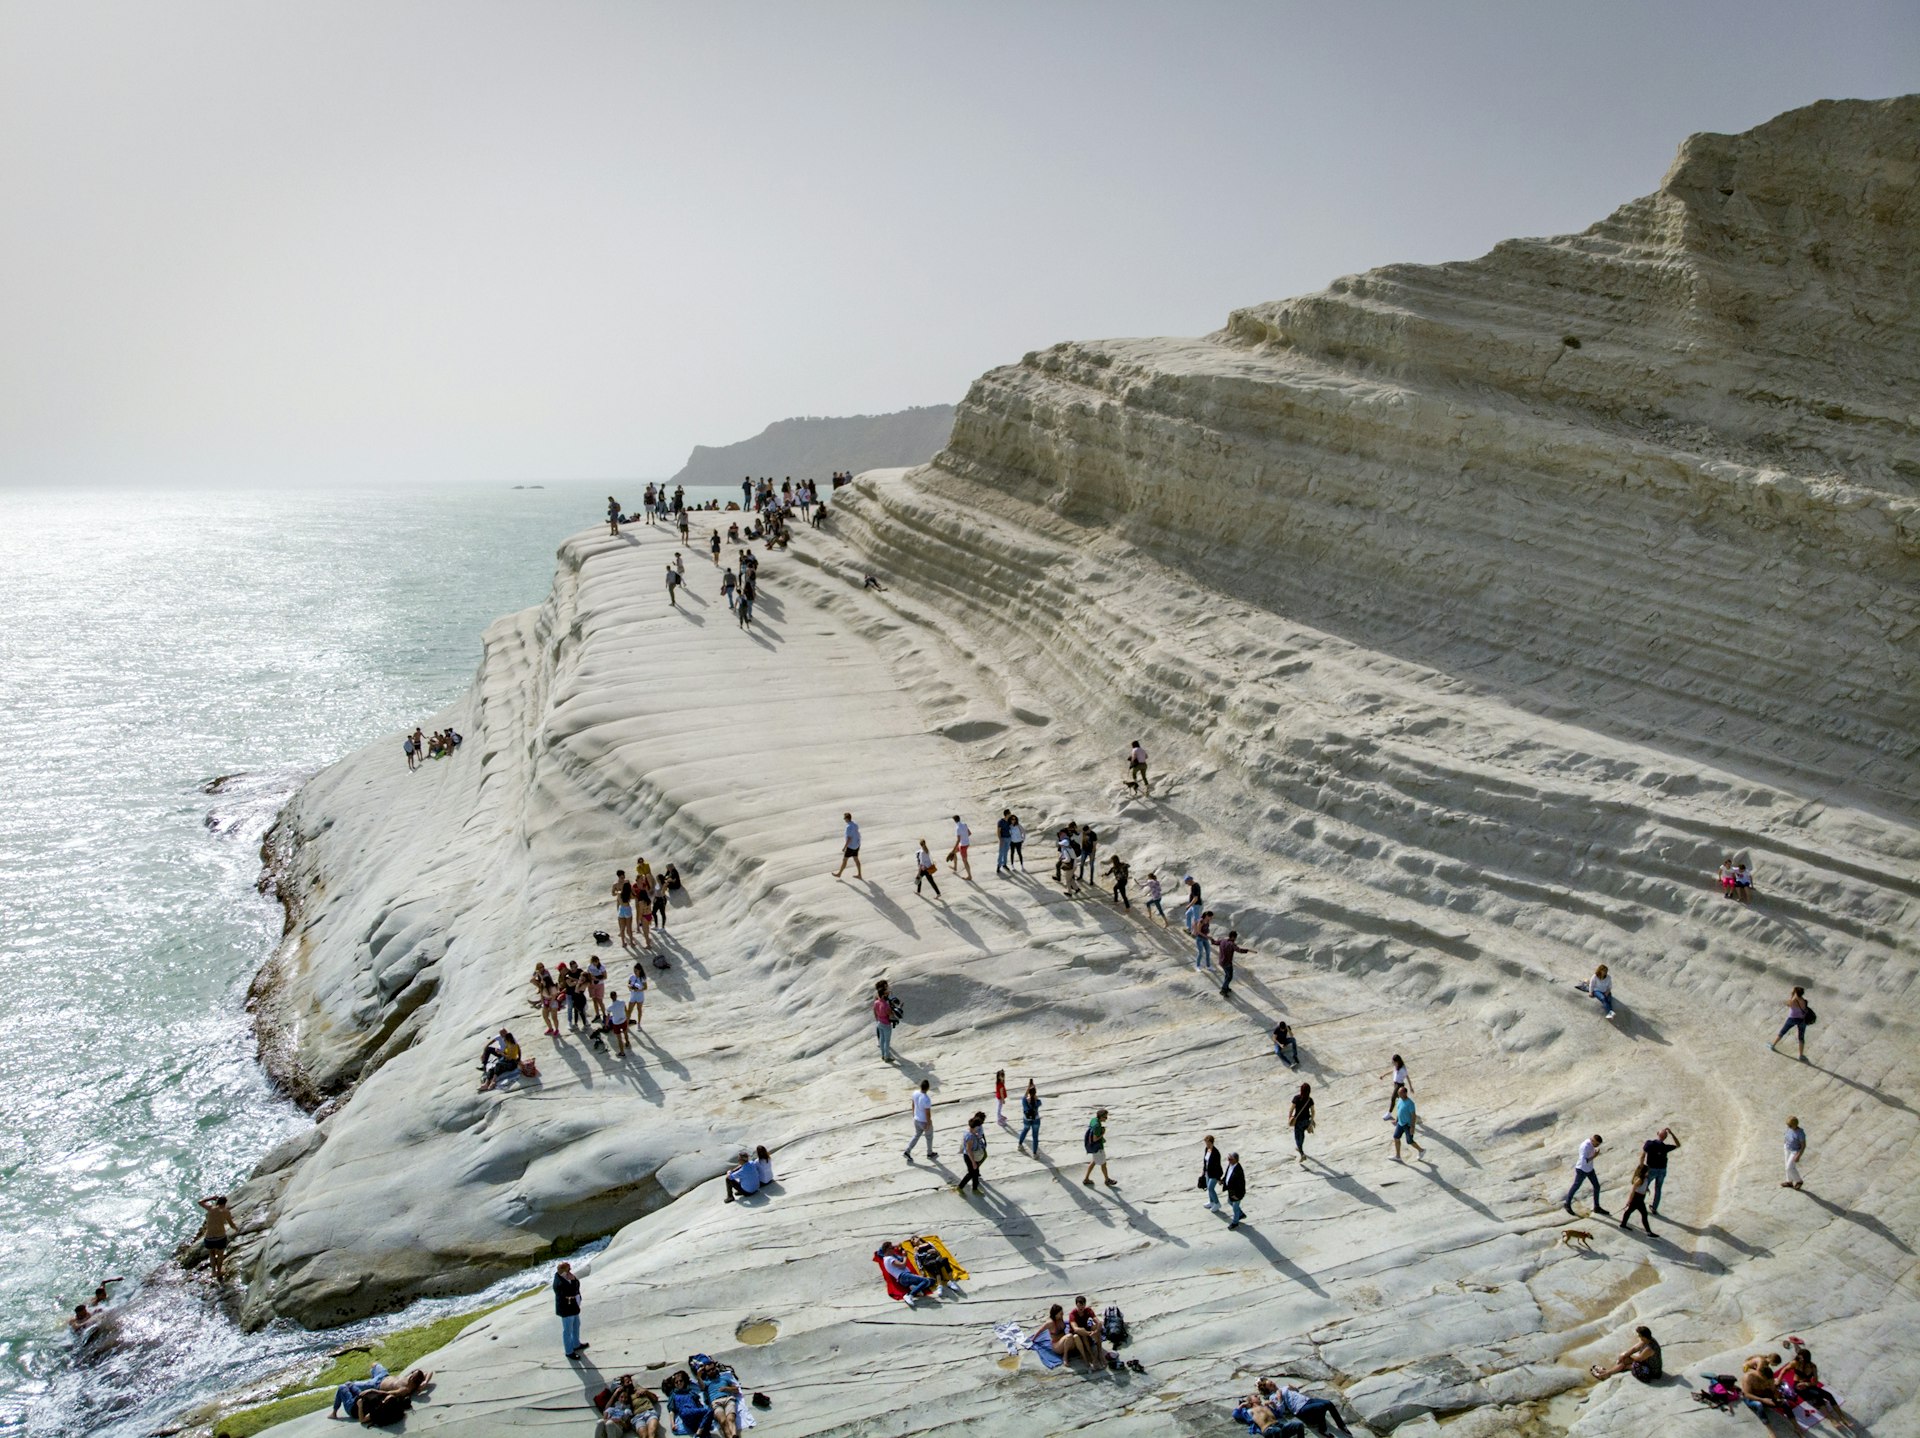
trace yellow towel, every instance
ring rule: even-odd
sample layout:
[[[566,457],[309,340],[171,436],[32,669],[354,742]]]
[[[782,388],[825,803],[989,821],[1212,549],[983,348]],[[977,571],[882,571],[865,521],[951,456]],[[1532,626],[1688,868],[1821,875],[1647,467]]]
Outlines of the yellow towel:
[[[923,1241],[929,1244],[947,1263],[951,1268],[951,1280],[956,1282],[967,1281],[970,1276],[966,1270],[960,1266],[942,1240],[935,1234],[924,1234],[910,1237],[905,1245],[910,1265],[918,1272],[918,1267],[913,1258],[913,1244]]]

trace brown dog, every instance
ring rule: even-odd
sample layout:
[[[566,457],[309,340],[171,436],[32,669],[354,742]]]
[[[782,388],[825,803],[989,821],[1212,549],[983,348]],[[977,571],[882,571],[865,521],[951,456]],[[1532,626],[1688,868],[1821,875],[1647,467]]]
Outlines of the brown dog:
[[[1560,1242],[1564,1245],[1570,1247],[1576,1247],[1584,1251],[1589,1248],[1593,1241],[1594,1235],[1589,1231],[1576,1228],[1562,1229],[1560,1236]]]

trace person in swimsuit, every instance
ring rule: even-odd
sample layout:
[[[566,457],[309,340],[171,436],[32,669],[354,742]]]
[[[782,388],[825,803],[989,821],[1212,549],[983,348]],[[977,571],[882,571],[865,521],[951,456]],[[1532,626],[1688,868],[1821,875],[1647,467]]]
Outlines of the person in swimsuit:
[[[591,958],[586,970],[589,995],[595,1017],[603,1021],[607,1019],[606,998],[606,984],[607,970],[596,953]]]
[[[200,1240],[207,1254],[212,1274],[216,1282],[224,1281],[225,1256],[232,1239],[238,1231],[238,1225],[229,1208],[226,1195],[214,1195],[197,1200],[205,1215],[200,1236]]]
[[[1662,1350],[1647,1326],[1641,1325],[1635,1329],[1636,1341],[1612,1364],[1604,1367],[1596,1364],[1588,1369],[1594,1379],[1599,1380],[1631,1371],[1643,1381],[1650,1382],[1662,1374]]]
[[[634,942],[633,929],[633,911],[634,889],[624,870],[618,870],[616,880],[610,891],[616,900],[617,932],[622,947],[632,948]]]

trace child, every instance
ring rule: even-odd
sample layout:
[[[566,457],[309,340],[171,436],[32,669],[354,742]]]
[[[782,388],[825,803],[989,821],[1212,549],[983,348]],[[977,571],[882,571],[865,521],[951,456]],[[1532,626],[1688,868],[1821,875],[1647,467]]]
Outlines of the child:
[[[998,1070],[995,1075],[994,1082],[994,1090],[996,1102],[996,1119],[1002,1127],[1006,1126],[1006,1120],[1004,1116],[1004,1105],[1007,1095],[1007,1088],[1005,1070]]]
[[[1165,927],[1169,924],[1162,901],[1163,889],[1156,872],[1150,871],[1145,880],[1146,911],[1158,913]]]

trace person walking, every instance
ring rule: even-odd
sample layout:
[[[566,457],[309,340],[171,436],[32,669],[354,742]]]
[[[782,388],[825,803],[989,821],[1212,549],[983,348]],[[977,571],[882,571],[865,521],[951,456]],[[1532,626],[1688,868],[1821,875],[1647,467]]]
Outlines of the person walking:
[[[940,897],[940,892],[937,882],[937,864],[929,849],[925,839],[921,839],[914,858],[916,867],[915,890],[916,895],[920,894],[923,883],[931,887],[935,898]]]
[[[859,853],[861,840],[859,829],[849,811],[843,814],[845,825],[843,836],[843,851],[839,867],[834,872],[833,877],[841,877],[848,862],[853,863],[857,880],[863,877]]]
[[[891,995],[888,982],[882,979],[876,985],[872,1011],[875,1022],[875,1030],[881,1056],[884,1062],[892,1062],[892,1035],[899,1018],[899,1010]]]
[[[1025,872],[1027,868],[1024,859],[1024,848],[1025,830],[1017,815],[1010,816],[1009,837],[1009,855],[1008,872],[1011,873],[1013,862],[1017,860],[1021,871]]]
[[[627,978],[627,1006],[630,1024],[636,1032],[642,1027],[644,1003],[648,982],[642,963],[636,961],[632,972]]]
[[[1207,910],[1199,916],[1197,923],[1192,927],[1192,933],[1195,940],[1195,954],[1194,967],[1198,970],[1210,969],[1214,967],[1212,952],[1214,944],[1211,934],[1213,911]]]
[[[715,567],[720,567],[720,559],[722,544],[719,530],[715,528],[712,532],[709,546],[712,559]]]
[[[1644,1159],[1634,1167],[1630,1182],[1630,1197],[1618,1225],[1624,1229],[1630,1227],[1630,1219],[1637,1211],[1641,1217],[1644,1229],[1650,1237],[1653,1233],[1648,1215],[1648,1190],[1650,1186],[1649,1169]]]
[[[1095,864],[1098,846],[1098,835],[1091,825],[1081,827],[1079,835],[1079,851],[1076,875],[1090,885],[1096,883]]]
[[[1777,1052],[1778,1042],[1790,1032],[1796,1032],[1799,1058],[1805,1062],[1805,1040],[1807,1025],[1813,1021],[1813,1011],[1807,1001],[1803,987],[1795,986],[1786,1002],[1787,1016],[1776,1037],[1769,1046],[1771,1050]]]
[[[1107,1168],[1106,1145],[1106,1122],[1109,1111],[1102,1107],[1096,1113],[1089,1125],[1083,1138],[1083,1146],[1088,1157],[1087,1169],[1083,1179],[1084,1186],[1093,1186],[1092,1174],[1095,1167],[1099,1168],[1106,1186],[1117,1187]]]
[[[1128,758],[1129,787],[1142,789],[1147,796],[1151,796],[1151,782],[1148,773],[1148,754],[1139,740],[1135,739],[1129,747]]]
[[[1575,1163],[1573,1181],[1563,1201],[1563,1206],[1569,1214],[1573,1214],[1572,1201],[1583,1182],[1591,1184],[1593,1197],[1592,1210],[1595,1214],[1611,1217],[1610,1213],[1602,1207],[1600,1186],[1595,1165],[1596,1154],[1604,1142],[1602,1136],[1596,1133],[1580,1144]]]
[[[1170,927],[1170,922],[1163,906],[1163,888],[1156,872],[1150,870],[1144,882],[1144,891],[1146,895],[1145,910],[1150,913],[1157,913],[1162,919],[1163,927]]]
[[[912,1097],[911,1108],[914,1126],[913,1136],[902,1155],[909,1161],[913,1161],[913,1149],[924,1137],[927,1155],[930,1160],[938,1158],[933,1146],[932,1102],[930,1096],[930,1080],[922,1079],[917,1090]]]
[[[1230,930],[1226,938],[1217,942],[1216,948],[1223,975],[1223,982],[1219,993],[1224,998],[1229,997],[1234,975],[1234,961],[1237,954],[1254,952],[1239,943],[1237,930]]]
[[[1011,845],[1011,811],[1004,807],[996,825],[997,851],[995,874],[1010,870],[1009,860]]]
[[[1305,1164],[1304,1140],[1307,1134],[1313,1132],[1315,1127],[1314,1112],[1315,1106],[1310,1083],[1303,1082],[1290,1102],[1288,1122],[1292,1129],[1299,1163]]]
[[[561,1321],[563,1348],[568,1361],[576,1361],[589,1346],[581,1337],[581,1286],[569,1262],[561,1262],[557,1267],[551,1286],[555,1297],[555,1310]]]
[[[1798,1163],[1806,1156],[1807,1137],[1796,1116],[1789,1116],[1786,1121],[1787,1126],[1784,1141],[1785,1176],[1780,1186],[1796,1190],[1804,1188]]]
[[[1130,912],[1131,906],[1128,891],[1130,868],[1118,855],[1110,855],[1107,864],[1107,876],[1111,881],[1112,898]]]
[[[1183,919],[1186,932],[1191,935],[1202,911],[1202,890],[1199,882],[1192,874],[1186,874],[1182,881],[1188,887],[1188,897]]]
[[[1389,1121],[1393,1120],[1395,1104],[1399,1091],[1403,1089],[1409,1097],[1415,1093],[1409,1070],[1400,1054],[1393,1054],[1389,1071],[1376,1076],[1378,1078],[1391,1080],[1389,1102],[1384,1117]]]
[[[981,1193],[981,1172],[987,1156],[987,1146],[984,1136],[985,1112],[976,1112],[970,1118],[961,1142],[961,1151],[965,1173],[959,1183],[955,1185],[955,1192],[964,1192],[970,1183],[976,1195]]]
[[[721,584],[721,591],[730,611],[735,610],[735,597],[739,581],[733,569],[729,567],[725,570]]]
[[[1217,1212],[1219,1207],[1217,1186],[1224,1175],[1224,1165],[1213,1135],[1206,1135],[1203,1139],[1202,1162],[1198,1186],[1206,1191],[1206,1207]]]
[[[1236,1230],[1244,1220],[1242,1202],[1246,1193],[1246,1178],[1237,1152],[1228,1154],[1226,1170],[1222,1185],[1227,1194],[1233,1217],[1227,1226],[1229,1230]]]
[[[1414,1099],[1410,1093],[1403,1089],[1396,1094],[1394,1109],[1394,1127],[1393,1134],[1394,1156],[1397,1161],[1401,1159],[1401,1142],[1403,1138],[1418,1152],[1424,1152],[1423,1147],[1417,1142],[1416,1131],[1417,1119]]]
[[[674,566],[670,564],[665,568],[665,582],[671,605],[677,606],[677,590],[682,581],[682,576]]]
[[[1028,1134],[1031,1133],[1033,1140],[1033,1154],[1037,1158],[1040,1133],[1042,1099],[1038,1096],[1036,1082],[1030,1079],[1021,1101],[1022,1115],[1022,1124],[1017,1141],[1017,1147],[1024,1148]]]
[[[1651,1187],[1651,1211],[1658,1214],[1668,1167],[1668,1155],[1682,1145],[1672,1128],[1661,1128],[1656,1137],[1643,1142],[1643,1157]]]
[[[954,844],[947,857],[948,861],[954,872],[964,872],[963,876],[967,881],[972,882],[969,853],[970,841],[970,828],[959,815],[953,815],[954,830]]]
[[[1004,1111],[1004,1106],[1007,1096],[1007,1087],[1005,1070],[996,1070],[994,1078],[994,1092],[996,1104],[996,1120],[1002,1128],[1008,1126]]]

